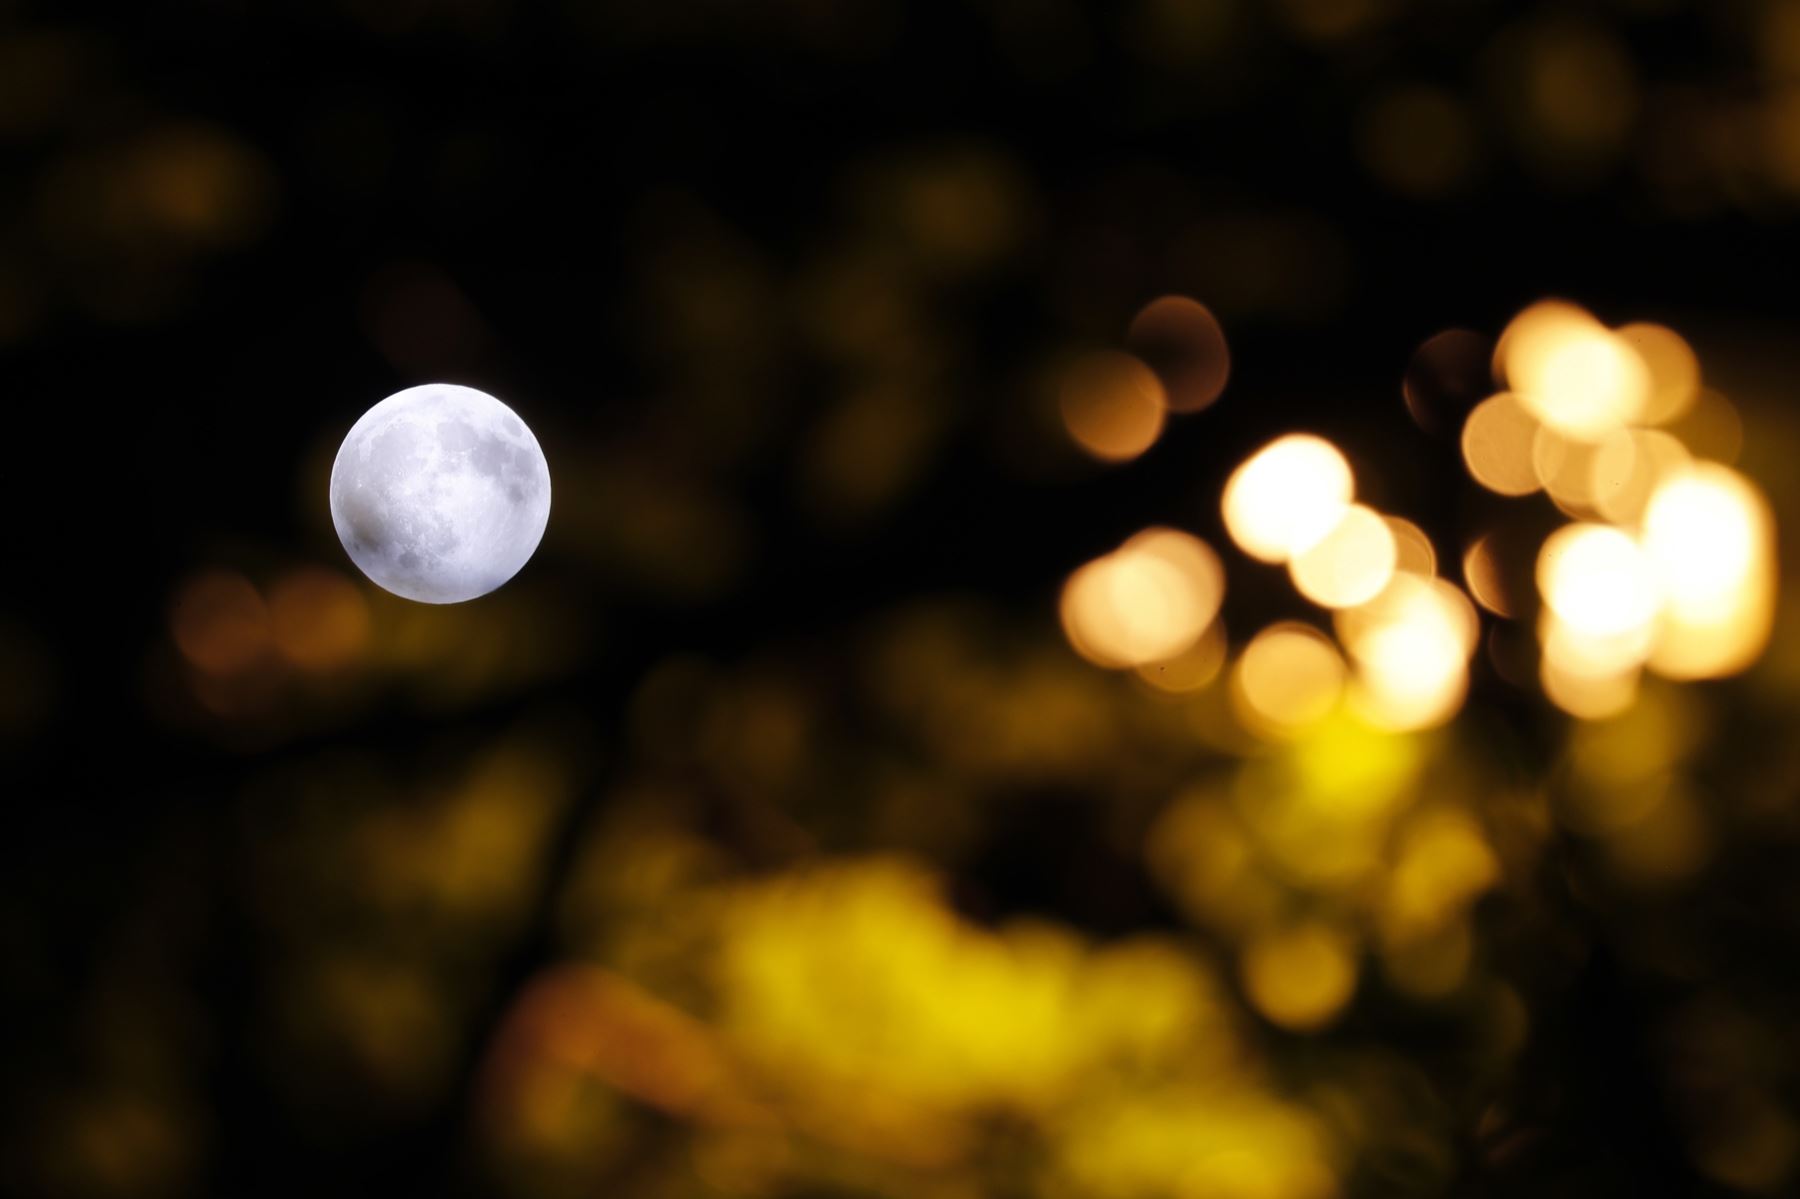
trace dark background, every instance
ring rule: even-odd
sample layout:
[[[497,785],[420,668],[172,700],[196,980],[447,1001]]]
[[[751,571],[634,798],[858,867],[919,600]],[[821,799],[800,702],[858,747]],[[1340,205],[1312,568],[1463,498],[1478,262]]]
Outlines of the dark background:
[[[1416,519],[1449,554],[1496,519],[1544,522],[1471,487],[1453,446],[1409,421],[1399,384],[1415,346],[1453,325],[1491,333],[1535,297],[1571,296],[1607,320],[1660,319],[1687,333],[1755,430],[1788,428],[1800,137],[1779,123],[1800,54],[1777,36],[1785,6],[1742,2],[1426,3],[816,3],[506,4],[488,0],[272,5],[222,2],[133,6],[0,4],[0,357],[9,431],[4,632],[6,790],[1,935],[10,1189],[75,1194],[536,1193],[468,1147],[477,1063],[512,990],[560,955],[551,902],[630,762],[634,696],[668,659],[795,661],[829,709],[850,689],[834,663],[872,616],[941,594],[974,596],[1002,621],[1054,638],[1055,589],[1068,571],[1146,523],[1178,523],[1223,546],[1216,491],[1233,464],[1276,432],[1309,427],[1346,448],[1372,501]],[[522,721],[544,721],[574,783],[521,914],[469,982],[441,1081],[401,1104],[371,1101],[356,1071],[306,1078],[265,1018],[289,951],[266,917],[264,843],[301,835],[257,823],[289,775],[346,750],[408,776]],[[382,395],[437,378],[492,390],[529,421],[548,453],[557,501],[544,545],[510,592],[444,634],[502,646],[467,678],[388,664],[340,692],[195,704],[168,643],[172,598],[195,572],[222,566],[259,582],[308,562],[348,571],[325,516],[323,475],[342,432]],[[1729,1188],[1691,1160],[1653,1020],[1672,988],[1755,992],[1776,1044],[1790,1024],[1795,912],[1781,823],[1727,845],[1681,928],[1718,957],[1672,982],[1619,959],[1609,922],[1648,919],[1634,902],[1595,911],[1552,865],[1517,885],[1541,926],[1581,948],[1529,987],[1535,1040],[1488,1088],[1529,1134],[1500,1160],[1462,1125],[1417,1180],[1360,1179],[1359,1193],[1643,1195]],[[1137,862],[1099,840],[1085,782],[1007,781],[1048,806],[992,808],[941,865],[971,920],[1032,911],[1099,937],[1178,923]],[[1233,352],[1230,387],[1128,468],[1087,464],[1064,441],[1043,381],[1059,354],[1117,346],[1138,307],[1168,292],[1195,296],[1219,316]],[[115,1040],[180,1059],[179,1151],[124,1135],[118,1166],[60,1128],[122,1075]],[[1549,772],[1563,724],[1540,699],[1480,667],[1468,716],[1504,771]],[[858,454],[916,445],[885,486],[829,447],[846,396],[907,395],[918,422],[876,419]],[[699,822],[753,870],[794,856],[729,801]],[[1237,560],[1226,619],[1243,630],[1305,606]],[[1452,136],[1382,131],[1381,100],[1413,86],[1448,100]],[[801,805],[808,854],[886,848],[880,827]],[[1457,1072],[1429,1023],[1376,1013],[1361,1030],[1437,1071]],[[1749,773],[1787,715],[1743,704],[1714,749]]]

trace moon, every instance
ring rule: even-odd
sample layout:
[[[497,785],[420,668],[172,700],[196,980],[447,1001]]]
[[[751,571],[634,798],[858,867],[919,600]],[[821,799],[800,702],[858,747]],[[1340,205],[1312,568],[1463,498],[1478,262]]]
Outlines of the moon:
[[[342,545],[356,566],[375,583],[400,597],[433,604],[459,603],[490,593],[513,577],[533,555],[548,521],[551,490],[547,461],[533,433],[511,409],[492,395],[464,386],[434,382],[400,391],[375,404],[351,427],[335,459],[328,493],[333,522]]]

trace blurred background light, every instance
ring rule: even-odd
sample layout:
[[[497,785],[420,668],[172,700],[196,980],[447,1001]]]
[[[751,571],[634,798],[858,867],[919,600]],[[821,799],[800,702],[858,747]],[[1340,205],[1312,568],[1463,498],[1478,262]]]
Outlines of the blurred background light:
[[[1220,323],[1205,306],[1185,296],[1164,296],[1143,307],[1132,320],[1124,340],[1130,352],[1151,368],[1161,382],[1167,407],[1176,413],[1193,413],[1212,405],[1224,390],[1230,373],[1230,355]]]
[[[1742,419],[1736,408],[1724,394],[1712,388],[1702,388],[1692,404],[1664,426],[1665,430],[1679,439],[1693,456],[1727,464],[1736,463],[1743,446],[1743,430]]]
[[[1700,391],[1701,377],[1699,359],[1680,334],[1665,326],[1645,321],[1622,325],[1617,332],[1643,362],[1649,375],[1648,393],[1640,417],[1644,424],[1661,425],[1677,419],[1692,407]]]
[[[342,670],[359,660],[366,653],[372,630],[370,614],[361,589],[341,573],[321,568],[301,568],[279,578],[270,588],[268,602],[273,643],[279,654],[304,671],[328,672]]]
[[[246,577],[231,571],[211,570],[187,580],[175,597],[170,615],[171,633],[177,647],[190,664],[209,675],[235,675],[255,665],[271,648],[270,613],[266,601]]]
[[[1514,395],[1537,420],[1569,439],[1589,443],[1641,418],[1650,402],[1652,378],[1647,366],[1629,340],[1609,330],[1584,310],[1561,301],[1545,301],[1531,306],[1516,316],[1503,333],[1496,352],[1499,371]]]
[[[1226,661],[1229,647],[1223,623],[1215,619],[1208,627],[1200,639],[1187,649],[1171,657],[1137,665],[1137,673],[1147,683],[1158,691],[1174,694],[1186,694],[1204,689],[1218,676]]]
[[[1459,431],[1473,408],[1493,392],[1492,363],[1495,342],[1489,336],[1467,329],[1451,329],[1432,335],[1414,351],[1402,379],[1402,395],[1410,416],[1421,429],[1437,436]]]
[[[1216,616],[1224,597],[1225,575],[1217,555],[1200,539],[1173,529],[1153,528],[1132,537],[1117,550],[1078,569],[1064,585],[1061,605],[1063,626],[1073,646],[1097,665],[1129,668],[1176,658],[1196,644]]]
[[[1546,604],[1556,617],[1578,635],[1602,638],[1648,629],[1654,623],[1660,603],[1658,581],[1644,552],[1627,534],[1603,525],[1580,523],[1565,526],[1545,541],[1538,560],[1538,584]]]
[[[1337,614],[1337,631],[1357,669],[1352,701],[1354,709],[1378,728],[1419,729],[1442,723],[1459,709],[1467,686],[1467,665],[1479,631],[1478,617],[1464,595],[1445,580],[1403,574],[1395,575],[1384,590],[1365,604]]]
[[[1108,463],[1125,462],[1142,454],[1156,442],[1165,421],[1166,399],[1156,375],[1138,359],[1120,352],[1102,351],[1082,356],[1071,363],[1063,373],[1059,389],[1061,410],[1068,433],[1091,456]]]
[[[1628,526],[1637,524],[1650,497],[1664,479],[1687,463],[1690,457],[1686,447],[1669,433],[1654,429],[1618,430],[1599,443],[1589,459],[1590,489],[1593,506],[1601,517],[1617,525]]]
[[[1766,499],[1742,475],[1718,464],[1698,463],[1669,474],[1652,493],[1643,516],[1643,550],[1664,602],[1649,665],[1657,672],[1675,678],[1717,677],[1745,669],[1768,642],[1774,617],[1776,586],[1772,521]]]
[[[1288,736],[1324,719],[1337,704],[1345,679],[1344,662],[1330,639],[1311,626],[1295,622],[1274,625],[1257,633],[1242,651],[1233,672],[1234,695],[1240,716],[1254,731],[1277,736]]]
[[[1429,536],[1415,523],[1403,517],[1384,515],[1383,520],[1393,537],[1395,545],[1395,570],[1428,577],[1436,574],[1437,564],[1436,552]]]
[[[1278,1026],[1309,1032],[1330,1023],[1349,1001],[1355,989],[1358,972],[1354,943],[1342,934],[1320,923],[1307,923],[1288,928],[1271,929],[1246,945],[1241,966],[1246,992],[1254,1007]]]
[[[1296,589],[1309,600],[1328,608],[1352,607],[1370,600],[1386,586],[1395,572],[1399,548],[1393,531],[1380,514],[1358,503],[1346,508],[1338,523],[1319,541],[1295,555],[1287,564]]]
[[[1222,507],[1226,528],[1239,548],[1251,556],[1270,563],[1283,563],[1321,541],[1339,524],[1350,505],[1354,486],[1349,464],[1339,450],[1326,440],[1310,434],[1288,434],[1262,447],[1230,474],[1223,492]]]
[[[1540,489],[1541,482],[1533,461],[1533,448],[1539,424],[1519,398],[1508,391],[1488,397],[1471,410],[1462,428],[1460,443],[1464,461],[1471,476],[1486,489],[1505,496],[1527,495]]]
[[[1509,596],[1500,565],[1496,558],[1493,534],[1484,534],[1469,544],[1463,559],[1464,578],[1470,594],[1481,606],[1498,616],[1510,619],[1515,615],[1514,600]]]

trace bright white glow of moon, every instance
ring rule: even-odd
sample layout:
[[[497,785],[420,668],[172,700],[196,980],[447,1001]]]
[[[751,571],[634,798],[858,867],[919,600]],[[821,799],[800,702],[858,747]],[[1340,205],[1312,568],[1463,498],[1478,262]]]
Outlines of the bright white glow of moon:
[[[479,390],[451,384],[428,384],[400,391],[372,407],[349,431],[333,464],[329,502],[336,531],[348,555],[371,580],[396,595],[426,603],[456,603],[482,596],[507,582],[533,554],[547,525],[551,484],[544,454],[528,426],[501,401]]]

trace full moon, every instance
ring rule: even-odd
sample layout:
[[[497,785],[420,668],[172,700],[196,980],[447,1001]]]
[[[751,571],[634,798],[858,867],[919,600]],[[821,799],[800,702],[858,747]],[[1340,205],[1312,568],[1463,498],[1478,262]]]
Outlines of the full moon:
[[[524,422],[500,400],[474,388],[442,383],[417,386],[395,393],[369,409],[350,429],[335,459],[329,489],[331,513],[339,539],[355,565],[380,587],[410,600],[441,604],[461,602],[484,595],[508,581],[532,556],[547,524],[551,491],[547,463],[538,442]]]

